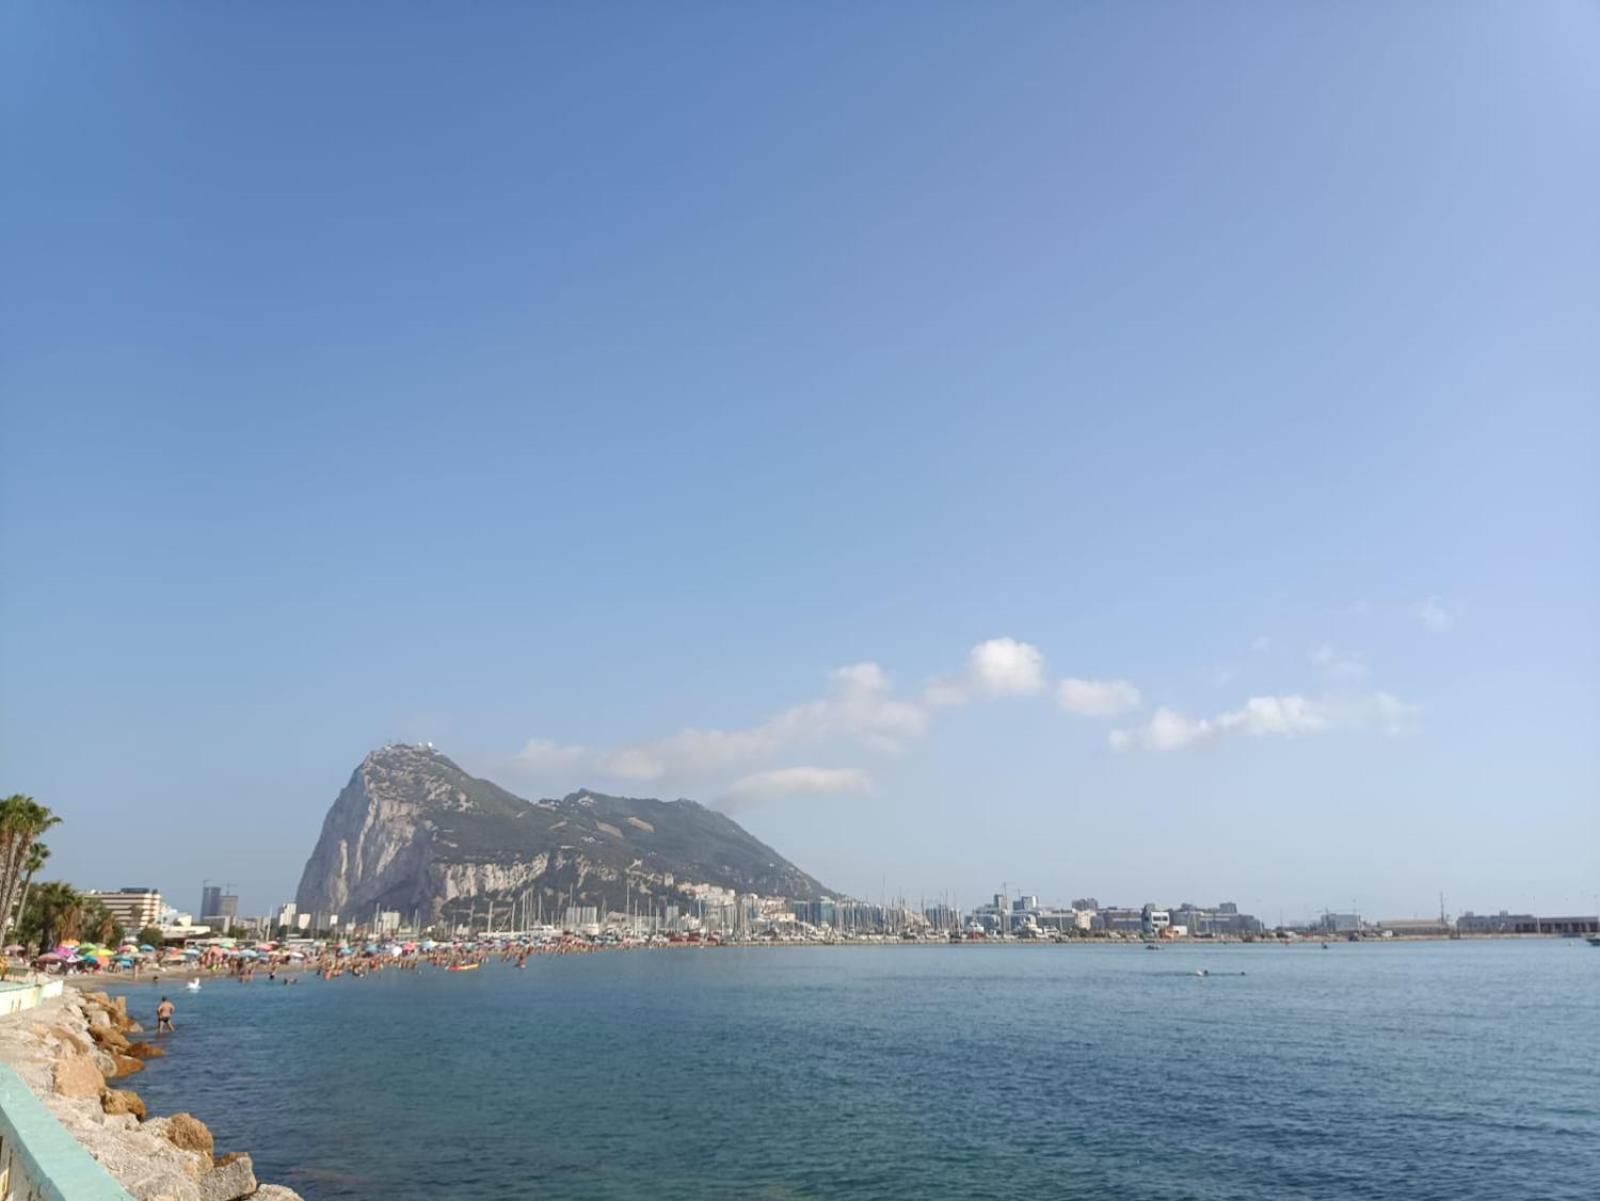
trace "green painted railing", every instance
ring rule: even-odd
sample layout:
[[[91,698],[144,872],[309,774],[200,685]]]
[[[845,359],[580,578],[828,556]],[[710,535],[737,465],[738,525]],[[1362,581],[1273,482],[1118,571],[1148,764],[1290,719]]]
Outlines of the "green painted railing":
[[[9,1067],[0,1064],[0,1201],[132,1201],[131,1197],[70,1134]]]

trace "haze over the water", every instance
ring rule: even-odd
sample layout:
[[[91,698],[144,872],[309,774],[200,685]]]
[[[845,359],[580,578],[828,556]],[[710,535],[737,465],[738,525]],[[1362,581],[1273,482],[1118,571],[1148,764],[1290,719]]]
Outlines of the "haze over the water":
[[[0,376],[0,790],[29,792],[63,816],[49,870],[86,888],[149,883],[188,909],[204,877],[236,882],[251,913],[289,898],[327,806],[366,750],[389,739],[431,740],[469,769],[531,798],[589,788],[714,802],[833,888],[971,902],[1005,884],[1056,900],[1237,902],[1272,921],[1335,906],[1384,917],[1451,908],[1589,911],[1600,880],[1600,471],[1600,159],[1600,18],[1591,4],[1346,6],[888,5],[318,8],[315,39],[272,7],[9,4],[0,16],[0,121],[8,151]]]

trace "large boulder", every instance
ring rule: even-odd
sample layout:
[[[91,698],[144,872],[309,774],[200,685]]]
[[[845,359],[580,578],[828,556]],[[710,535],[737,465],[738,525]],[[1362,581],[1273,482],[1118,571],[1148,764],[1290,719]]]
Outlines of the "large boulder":
[[[198,1182],[201,1201],[236,1201],[257,1192],[257,1185],[250,1156],[246,1154],[235,1154],[218,1161],[217,1166],[202,1175]]]
[[[165,1136],[173,1145],[185,1150],[198,1152],[209,1157],[214,1149],[213,1135],[202,1121],[187,1113],[176,1113],[166,1120],[164,1132]]]
[[[113,1052],[113,1058],[116,1070],[114,1076],[127,1076],[144,1070],[145,1065],[142,1059]]]
[[[264,1184],[259,1186],[251,1201],[305,1201],[302,1197],[292,1189],[281,1185]]]
[[[52,1086],[57,1093],[70,1098],[99,1098],[105,1086],[105,1076],[90,1057],[78,1054],[65,1055],[56,1061],[52,1071]]]
[[[147,1116],[146,1106],[142,1099],[134,1091],[112,1088],[107,1088],[102,1098],[102,1107],[107,1115],[131,1114],[141,1121]]]
[[[92,1042],[83,1036],[82,1032],[74,1029],[67,1025],[56,1025],[47,1028],[46,1038],[67,1044],[72,1050],[84,1054],[89,1054],[93,1048]]]
[[[150,1127],[164,1119],[152,1119],[146,1126],[130,1129],[114,1124],[132,1120],[130,1115],[100,1116],[101,1125],[79,1124],[71,1126],[73,1134],[116,1180],[138,1201],[151,1201],[158,1197],[169,1197],[177,1201],[200,1201],[198,1180],[210,1167],[210,1156],[179,1148],[164,1138],[154,1137]]]
[[[144,1041],[137,1041],[129,1044],[123,1053],[129,1056],[141,1059],[150,1059],[164,1056],[165,1052],[163,1048]]]
[[[131,1182],[122,1182],[125,1189],[138,1201],[202,1201],[198,1183],[178,1173],[164,1169],[148,1173]]]
[[[100,1045],[116,1052],[126,1053],[127,1049],[131,1045],[130,1041],[121,1030],[114,1026],[91,1027],[91,1034]]]

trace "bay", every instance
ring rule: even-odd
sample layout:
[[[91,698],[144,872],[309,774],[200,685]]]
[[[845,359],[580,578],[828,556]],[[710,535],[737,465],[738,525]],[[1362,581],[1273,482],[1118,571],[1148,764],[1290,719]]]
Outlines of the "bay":
[[[133,1084],[155,1112],[191,1111],[212,1126],[220,1150],[249,1150],[261,1179],[292,1185],[312,1201],[676,1198],[910,1198],[1391,1199],[1403,1201],[1600,1197],[1600,950],[1571,940],[1302,945],[1298,946],[958,946],[666,950],[535,957],[524,971],[498,962],[470,974],[428,970],[295,984],[210,982],[196,995],[174,988],[179,1031]],[[131,1010],[152,1029],[158,988],[132,988]]]

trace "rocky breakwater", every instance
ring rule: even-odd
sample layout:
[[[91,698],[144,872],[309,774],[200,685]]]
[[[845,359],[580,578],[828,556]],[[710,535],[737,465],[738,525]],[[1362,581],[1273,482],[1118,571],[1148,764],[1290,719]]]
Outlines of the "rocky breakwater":
[[[126,998],[68,989],[63,997],[0,1021],[0,1060],[8,1064],[67,1129],[137,1201],[301,1201],[297,1193],[287,1187],[257,1183],[249,1155],[237,1152],[217,1155],[210,1130],[193,1115],[151,1116],[136,1091],[111,1084],[144,1070],[145,1060],[163,1055],[163,1049],[139,1038],[141,1027],[127,1015]]]

